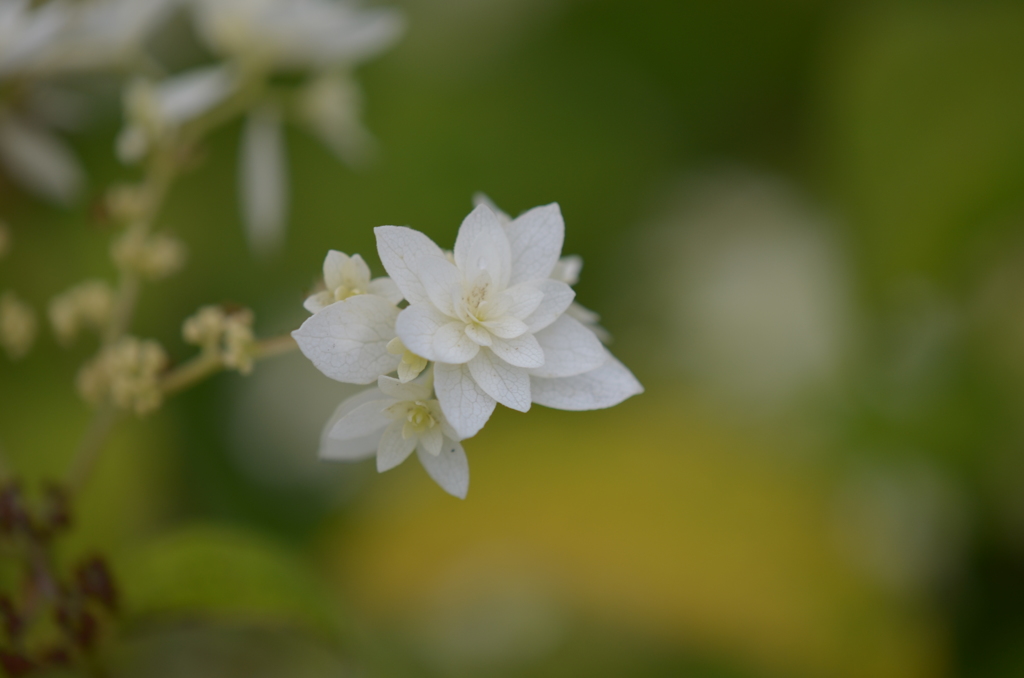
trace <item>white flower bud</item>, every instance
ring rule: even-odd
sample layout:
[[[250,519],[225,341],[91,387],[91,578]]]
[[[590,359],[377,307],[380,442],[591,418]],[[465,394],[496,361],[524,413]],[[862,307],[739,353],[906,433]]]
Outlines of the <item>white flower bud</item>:
[[[251,373],[254,360],[254,351],[256,343],[252,327],[254,319],[251,311],[245,309],[227,317],[225,328],[222,359],[226,367],[233,369],[244,375]]]
[[[199,346],[206,350],[215,350],[225,330],[226,317],[222,308],[218,306],[206,306],[199,309],[196,314],[186,319],[182,328],[182,336],[187,343]]]
[[[77,375],[76,386],[82,398],[93,405],[109,402],[120,408],[133,411],[138,415],[146,414],[158,408],[162,403],[162,395],[158,377],[167,365],[167,356],[163,348],[154,340],[140,340],[134,337],[124,337],[115,343],[103,349],[98,356],[84,366]]]
[[[48,306],[48,317],[59,342],[65,345],[71,344],[84,327],[101,334],[109,322],[113,310],[114,294],[109,284],[101,280],[88,280],[53,298]]]
[[[425,359],[408,350],[399,338],[396,337],[387,344],[386,348],[389,354],[394,355],[401,355],[402,357],[397,369],[400,381],[403,383],[408,383],[417,377],[426,367],[429,362]]]
[[[179,271],[185,263],[186,251],[184,244],[174,237],[164,234],[149,236],[134,230],[130,230],[112,244],[111,256],[116,265],[124,270],[132,271],[150,280],[159,280],[170,276]]]
[[[145,215],[149,207],[149,197],[143,186],[138,184],[121,184],[111,188],[106,194],[105,201],[107,209],[114,220],[123,223],[132,223],[137,221]]]
[[[4,348],[11,360],[17,360],[25,356],[31,349],[36,337],[38,325],[35,312],[28,304],[23,301],[12,291],[7,291],[0,298],[0,343]]]

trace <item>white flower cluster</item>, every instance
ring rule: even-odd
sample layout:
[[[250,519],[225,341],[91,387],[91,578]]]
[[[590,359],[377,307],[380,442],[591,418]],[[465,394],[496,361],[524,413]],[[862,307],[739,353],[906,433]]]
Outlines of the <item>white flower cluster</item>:
[[[166,353],[157,341],[140,339],[130,336],[125,336],[102,349],[97,357],[82,367],[77,376],[76,385],[82,398],[93,405],[109,403],[123,409],[130,410],[139,415],[146,414],[158,409],[164,399],[158,379],[169,362]]]
[[[186,342],[200,347],[204,353],[217,356],[227,368],[236,370],[242,374],[248,374],[252,372],[256,342],[253,330],[254,315],[249,309],[243,309],[229,313],[219,306],[205,306],[184,322],[182,330],[183,337]]]
[[[566,280],[575,281],[580,259],[560,259],[565,227],[558,204],[535,208],[512,220],[478,200],[479,204],[462,223],[452,253],[447,253],[421,233],[406,227],[384,226],[375,229],[379,255],[390,278],[371,281],[363,259],[331,251],[325,263],[326,291],[312,296],[305,305],[314,313],[293,335],[303,353],[327,376],[342,382],[378,385],[343,402],[324,430],[320,455],[326,459],[355,460],[377,453],[378,471],[394,467],[415,450],[428,473],[448,492],[463,499],[468,489],[468,463],[460,442],[475,435],[486,423],[498,403],[525,413],[533,403],[568,411],[608,408],[643,390],[630,371],[606,350],[597,335],[594,314],[583,314],[590,324],[581,322],[570,312],[576,295]],[[399,378],[386,376],[397,369]],[[399,297],[409,304],[399,308]]]

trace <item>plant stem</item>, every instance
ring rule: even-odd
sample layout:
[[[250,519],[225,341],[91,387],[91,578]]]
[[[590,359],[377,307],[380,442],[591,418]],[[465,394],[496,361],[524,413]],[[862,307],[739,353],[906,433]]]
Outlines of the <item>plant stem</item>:
[[[121,412],[112,405],[104,405],[99,408],[94,415],[76,451],[65,480],[65,484],[68,491],[73,494],[78,493],[91,475],[94,468],[112,430],[121,417]]]
[[[203,353],[184,363],[165,375],[161,383],[161,389],[165,396],[172,395],[193,386],[225,368],[222,358],[216,351],[204,351]],[[296,349],[297,345],[294,339],[289,335],[281,335],[258,341],[253,350],[253,359],[257,361],[286,353]]]

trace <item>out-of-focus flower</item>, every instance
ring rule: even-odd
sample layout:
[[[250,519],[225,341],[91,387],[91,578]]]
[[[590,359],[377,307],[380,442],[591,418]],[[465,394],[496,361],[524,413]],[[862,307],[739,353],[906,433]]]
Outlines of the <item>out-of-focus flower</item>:
[[[583,259],[577,255],[568,255],[560,258],[550,273],[550,278],[574,287],[579,281],[579,276],[583,266]],[[600,324],[600,315],[586,308],[574,300],[565,313],[582,323],[589,329],[594,332],[603,343],[608,343],[612,337]],[[473,196],[474,205],[487,205],[503,225],[508,226],[513,220],[508,214],[498,208],[486,194],[479,192]]]
[[[83,328],[87,328],[101,334],[109,322],[112,313],[114,296],[113,290],[107,282],[100,280],[88,280],[53,298],[48,305],[48,317],[59,342],[65,345],[71,344]]]
[[[122,162],[133,163],[142,159],[157,145],[173,137],[183,125],[200,117],[222,102],[237,89],[238,79],[234,69],[226,65],[215,65],[195,69],[170,77],[158,83],[145,78],[138,78],[130,83],[124,92],[124,107],[127,124],[117,138],[117,152]]]
[[[237,310],[229,313],[219,306],[205,306],[183,323],[182,333],[185,341],[201,347],[204,352],[217,354],[227,368],[236,370],[246,375],[252,372],[256,342],[253,330],[254,315],[250,309]]]
[[[150,280],[158,280],[171,276],[184,266],[186,258],[186,248],[180,240],[165,234],[148,235],[130,228],[123,236],[115,241],[111,247],[111,257],[120,269],[132,271]]]
[[[167,365],[167,356],[160,344],[152,340],[143,340],[128,336],[102,349],[98,356],[81,368],[76,379],[76,386],[81,397],[93,406],[108,402],[122,409],[131,410],[140,416],[153,411],[161,405],[163,397],[158,378]]]
[[[21,115],[0,108],[0,161],[10,177],[30,191],[51,201],[64,204],[71,202],[80,190],[84,180],[84,173],[72,152],[60,138],[42,126]]]
[[[185,320],[182,330],[182,336],[187,343],[201,347],[205,351],[211,351],[216,350],[225,330],[226,314],[220,306],[211,306],[201,307],[196,313]]]
[[[366,156],[371,137],[360,124],[361,96],[349,74],[351,67],[386,50],[399,38],[405,24],[400,11],[380,8],[362,9],[347,1],[311,0],[192,0],[198,32],[213,51],[229,60],[252,81],[280,71],[311,73],[309,81],[302,86],[294,103],[298,119],[346,162],[356,163]],[[257,252],[268,253],[278,248],[283,241],[288,207],[288,180],[280,110],[277,103],[268,99],[249,111],[242,138],[239,179],[240,201],[250,246]]]
[[[369,267],[359,254],[350,256],[340,251],[330,250],[324,262],[323,268],[324,282],[326,290],[315,293],[306,299],[304,306],[310,313],[315,313],[332,304],[360,294],[376,294],[397,305],[402,299],[402,295],[397,286],[390,278],[382,277],[371,280]]]
[[[384,472],[402,463],[414,450],[429,475],[446,491],[459,498],[465,498],[469,483],[468,463],[458,435],[448,423],[433,393],[433,374],[429,370],[418,379],[407,383],[385,376],[379,378],[377,388],[369,389],[343,402],[324,428],[320,452],[322,459],[353,461],[369,457],[376,453],[378,472]]]
[[[22,358],[31,350],[37,334],[38,323],[35,311],[12,291],[6,291],[0,297],[0,343],[4,348],[11,360],[17,360]]]

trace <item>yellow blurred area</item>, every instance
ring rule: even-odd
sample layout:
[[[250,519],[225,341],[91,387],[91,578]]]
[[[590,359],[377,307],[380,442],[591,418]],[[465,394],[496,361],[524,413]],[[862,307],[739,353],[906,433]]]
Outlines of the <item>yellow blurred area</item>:
[[[584,413],[531,412],[528,430],[519,416],[501,411],[483,433],[468,443],[474,485],[465,503],[452,501],[410,464],[380,478],[370,497],[345,524],[346,536],[325,533],[326,567],[358,608],[378,623],[414,627],[449,623],[461,613],[472,615],[482,599],[505,600],[502,588],[519,591],[525,582],[538,582],[537,594],[554,598],[585,618],[628,636],[638,634],[671,648],[702,647],[742,665],[787,675],[913,677],[941,675],[940,629],[852,572],[840,557],[829,521],[832,509],[823,472],[778,454],[778,445],[736,431],[708,417],[683,393],[657,388],[611,411]],[[510,612],[498,604],[477,621],[485,625]]]

